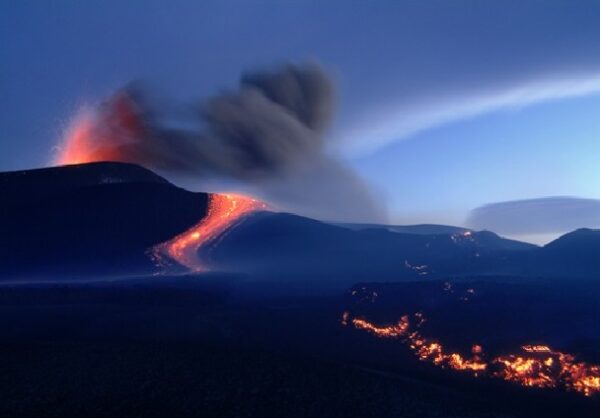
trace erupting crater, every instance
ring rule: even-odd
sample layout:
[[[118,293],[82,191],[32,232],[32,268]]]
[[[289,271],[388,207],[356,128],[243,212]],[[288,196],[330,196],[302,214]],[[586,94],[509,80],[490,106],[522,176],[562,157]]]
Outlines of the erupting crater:
[[[127,97],[121,97],[115,102],[109,120],[109,127],[105,129],[94,120],[94,115],[84,113],[78,116],[68,131],[55,160],[56,165],[65,165],[104,161],[130,162],[144,165],[144,157],[131,154],[126,146],[128,140],[144,134],[143,124],[137,115],[132,103]],[[160,267],[165,265],[165,256],[194,272],[209,270],[201,261],[198,254],[200,249],[220,236],[244,216],[254,211],[267,209],[267,205],[260,200],[237,194],[210,194],[206,216],[188,230],[163,243],[157,245],[149,250],[148,254]],[[119,138],[119,142],[112,140],[115,135]],[[116,132],[114,126],[119,127]]]

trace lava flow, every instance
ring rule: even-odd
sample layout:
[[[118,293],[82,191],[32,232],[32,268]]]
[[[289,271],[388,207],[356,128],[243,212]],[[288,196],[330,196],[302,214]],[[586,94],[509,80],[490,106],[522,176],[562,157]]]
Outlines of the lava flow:
[[[401,338],[417,356],[420,360],[430,362],[439,367],[472,372],[476,377],[480,374],[516,383],[523,386],[546,388],[561,388],[582,393],[587,396],[600,393],[600,365],[577,362],[573,355],[554,350],[545,345],[523,345],[518,353],[495,357],[486,361],[481,345],[473,345],[471,357],[467,357],[457,353],[448,353],[441,343],[422,336],[418,329],[425,320],[420,312],[415,314],[415,325],[411,331],[411,323],[408,315],[404,315],[396,325],[378,326],[363,318],[351,318],[350,312],[343,312],[342,325],[352,325],[357,329],[366,331],[380,338]]]
[[[207,268],[202,264],[198,255],[198,250],[221,235],[243,216],[257,210],[266,209],[266,204],[256,199],[232,194],[210,194],[207,215],[198,223],[183,233],[164,243],[158,245],[152,249],[153,258],[160,261],[164,255],[193,271],[202,271]]]
[[[105,136],[116,135],[125,139],[144,134],[142,124],[131,102],[124,97],[116,101],[108,120],[111,129],[99,129],[91,115],[84,114],[77,118],[68,133],[55,162],[59,165],[77,164],[100,161],[114,161],[140,163],[144,160],[140,155],[132,162],[126,147],[109,146],[112,142]],[[234,194],[210,194],[206,216],[191,228],[168,241],[157,245],[150,250],[149,254],[158,264],[163,265],[166,256],[192,271],[202,271],[208,269],[201,263],[198,252],[201,248],[221,235],[245,215],[257,210],[266,209],[266,204],[256,199]]]

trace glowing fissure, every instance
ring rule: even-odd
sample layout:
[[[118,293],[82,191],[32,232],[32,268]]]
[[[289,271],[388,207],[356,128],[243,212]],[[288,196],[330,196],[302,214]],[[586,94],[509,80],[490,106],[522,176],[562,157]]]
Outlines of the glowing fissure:
[[[573,355],[554,350],[544,345],[523,345],[518,354],[510,354],[486,360],[481,346],[476,344],[472,346],[470,357],[445,350],[442,344],[432,339],[423,337],[418,329],[425,320],[421,313],[413,314],[413,326],[408,315],[403,315],[396,325],[379,326],[363,318],[355,318],[348,312],[343,312],[341,324],[365,331],[379,338],[400,338],[420,360],[430,362],[439,367],[472,372],[475,376],[483,375],[501,379],[529,387],[552,388],[560,388],[571,391],[576,391],[588,396],[600,393],[600,365],[577,362]]]
[[[220,236],[245,215],[258,210],[266,209],[266,204],[256,199],[234,194],[210,194],[207,215],[198,223],[186,231],[168,241],[154,247],[151,252],[154,259],[160,263],[165,255],[192,271],[203,271],[208,269],[201,261],[198,254],[201,248]]]

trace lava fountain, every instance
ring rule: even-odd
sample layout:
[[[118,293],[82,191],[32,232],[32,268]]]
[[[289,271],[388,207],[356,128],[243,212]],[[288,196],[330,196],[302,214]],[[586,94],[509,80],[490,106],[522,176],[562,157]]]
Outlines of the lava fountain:
[[[198,254],[201,249],[224,233],[244,216],[252,212],[266,209],[267,205],[260,200],[237,194],[209,194],[207,213],[198,223],[184,232],[165,242],[157,245],[150,249],[148,253],[157,265],[165,266],[164,260],[165,256],[192,271],[196,272],[209,270],[202,262]],[[104,144],[111,144],[102,136],[115,134],[109,130],[105,132],[98,128],[92,114],[84,113],[75,119],[70,128],[55,160],[56,165],[77,164],[102,161],[114,161],[138,163],[144,163],[136,159],[132,161],[130,157],[126,152],[122,152],[124,148],[105,146]],[[144,133],[143,128],[127,101],[123,101],[116,106],[115,117],[118,117],[119,137],[131,138]]]
[[[134,141],[136,137],[147,134],[143,124],[136,112],[137,111],[131,101],[126,97],[120,97],[114,101],[110,114],[104,116],[104,119],[99,119],[95,113],[90,110],[83,110],[74,118],[66,132],[65,137],[58,148],[58,154],[53,162],[57,165],[79,164],[102,161],[113,161],[139,163],[139,155],[136,161],[131,161],[133,156],[127,154],[125,147],[115,144],[125,145]]]

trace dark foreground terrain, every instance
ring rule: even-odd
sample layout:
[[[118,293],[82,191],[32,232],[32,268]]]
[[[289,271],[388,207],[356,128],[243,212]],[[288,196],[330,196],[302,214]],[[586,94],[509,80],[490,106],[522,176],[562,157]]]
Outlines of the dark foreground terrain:
[[[519,294],[520,302],[503,310],[506,300],[498,297],[498,284],[474,280],[480,304],[488,305],[490,314],[479,319],[470,317],[465,328],[448,331],[439,318],[448,317],[449,324],[466,311],[452,305],[469,303],[449,296],[437,282],[372,285],[383,299],[379,302],[349,292],[335,296],[297,296],[269,291],[271,284],[259,284],[244,277],[216,275],[146,278],[91,283],[3,285],[0,289],[0,415],[9,417],[124,416],[341,416],[474,417],[597,416],[598,400],[573,393],[526,388],[491,379],[477,379],[418,361],[399,341],[384,340],[340,324],[341,313],[348,308],[384,320],[419,304],[428,309],[432,325],[426,330],[452,342],[487,335],[483,330],[498,321],[498,328],[487,329],[488,346],[500,332],[505,340],[521,341],[523,336],[510,334],[510,317],[501,313],[518,312],[526,299],[535,307],[519,316],[527,320],[524,329],[537,329],[548,300],[564,294],[565,284],[553,291],[533,283],[511,283],[511,292]],[[582,301],[593,300],[598,293],[597,285],[581,285],[565,296],[577,299],[565,308],[579,311],[576,321],[592,321],[599,308],[594,304],[578,308]],[[583,326],[569,339],[565,334],[566,324],[559,324],[560,339],[567,345],[583,341]],[[587,339],[586,359],[598,361],[598,343]],[[557,330],[553,325],[536,334],[537,339]],[[457,293],[462,286],[472,286],[454,282]],[[556,317],[555,311],[547,310],[549,317]]]
[[[231,273],[167,276],[164,271],[182,271],[176,265],[166,267],[149,256],[149,250],[192,227],[207,215],[211,195],[187,192],[140,166],[116,163],[97,163],[0,174],[0,362],[0,417],[285,416],[543,417],[597,416],[600,395],[587,397],[559,377],[550,388],[527,387],[498,378],[495,359],[513,355],[525,345],[551,345],[554,354],[535,354],[543,361],[554,355],[555,363],[539,367],[555,372],[561,352],[592,367],[587,384],[600,386],[600,288],[598,284],[600,231],[576,230],[543,247],[505,239],[489,231],[475,231],[440,225],[397,226],[331,224],[286,213],[256,212],[244,218],[198,253],[205,268]],[[478,344],[490,367],[475,376],[470,372],[427,357],[419,359],[406,334],[389,336],[404,315],[425,319],[418,329],[421,337],[467,359]]]

